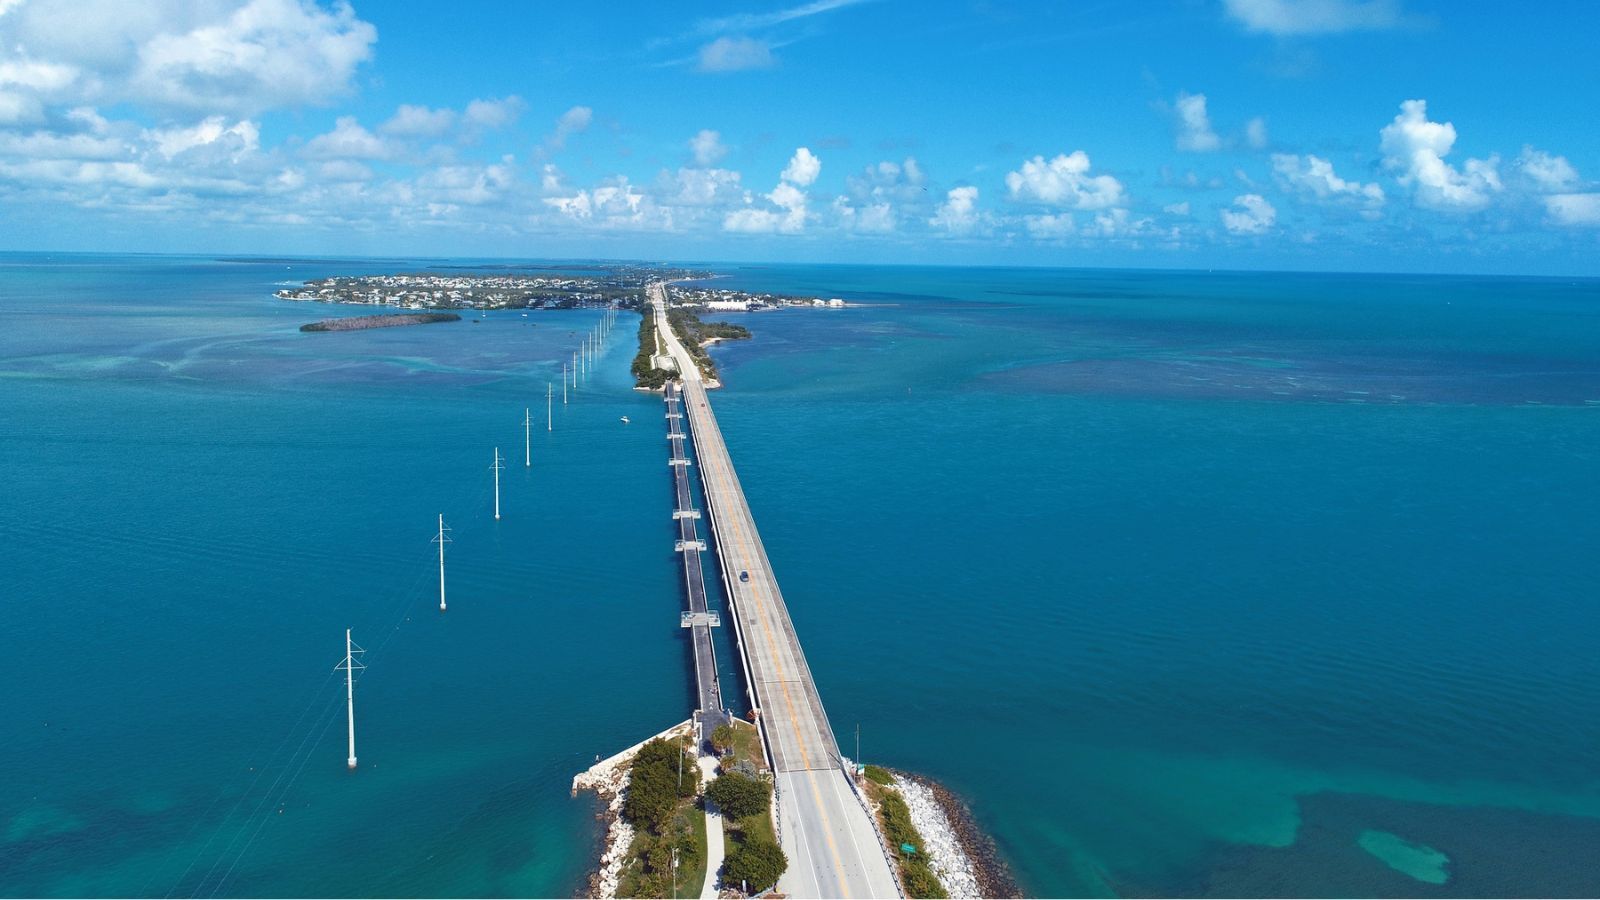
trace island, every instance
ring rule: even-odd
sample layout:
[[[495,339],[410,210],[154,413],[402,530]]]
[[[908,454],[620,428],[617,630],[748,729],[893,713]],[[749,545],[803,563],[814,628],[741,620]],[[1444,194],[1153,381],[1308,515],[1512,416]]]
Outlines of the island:
[[[662,277],[692,278],[703,273],[677,269],[661,269],[627,265],[602,269],[591,274],[561,273],[542,270],[519,272],[496,269],[489,272],[433,271],[386,274],[345,275],[309,280],[297,287],[286,287],[274,293],[281,300],[386,306],[410,309],[540,310],[609,307],[639,308],[646,281]]]
[[[822,298],[768,293],[675,284],[669,284],[667,288],[669,303],[678,306],[702,307],[709,310],[746,312],[765,311],[794,307],[817,307],[837,309],[855,305],[838,298]]]
[[[306,324],[300,327],[301,332],[337,332],[417,325],[456,321],[462,318],[456,313],[415,313],[413,314],[390,314],[334,318]]]

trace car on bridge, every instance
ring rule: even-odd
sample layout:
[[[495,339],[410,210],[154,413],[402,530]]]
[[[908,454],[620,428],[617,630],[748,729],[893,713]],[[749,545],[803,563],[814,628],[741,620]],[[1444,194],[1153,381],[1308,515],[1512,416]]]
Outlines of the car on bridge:
[[[739,580],[743,583],[748,583],[749,579],[749,575],[748,571],[744,571],[742,570],[739,576]]]

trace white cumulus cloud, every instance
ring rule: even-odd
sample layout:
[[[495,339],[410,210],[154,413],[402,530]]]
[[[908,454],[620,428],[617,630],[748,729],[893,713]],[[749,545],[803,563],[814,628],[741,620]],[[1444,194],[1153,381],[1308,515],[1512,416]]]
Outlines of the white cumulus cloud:
[[[223,116],[212,116],[193,126],[148,130],[145,135],[162,155],[169,159],[192,149],[222,144],[225,153],[234,160],[259,148],[259,127],[253,122],[244,119],[229,126]]]
[[[1527,181],[1537,190],[1544,192],[1559,192],[1568,191],[1578,183],[1578,174],[1575,169],[1565,157],[1553,155],[1525,145],[1517,161],[1517,168]]]
[[[833,206],[841,226],[852,231],[884,233],[896,230],[902,217],[918,220],[926,219],[931,214],[931,203],[925,184],[926,178],[915,158],[908,157],[901,162],[887,160],[865,167],[860,173],[846,177],[848,193],[835,198]]]
[[[805,147],[799,147],[781,174],[783,180],[802,187],[808,186],[814,182],[820,173],[821,160]]]
[[[1244,194],[1234,198],[1234,208],[1221,210],[1220,216],[1224,226],[1229,233],[1237,235],[1251,235],[1262,234],[1271,228],[1276,220],[1276,209],[1259,194]]]
[[[437,137],[447,133],[456,121],[455,111],[448,109],[431,109],[425,106],[405,104],[400,106],[392,117],[379,127],[382,132],[400,137]]]
[[[1545,198],[1545,204],[1552,220],[1558,224],[1568,226],[1600,226],[1600,193],[1568,193],[1551,195]]]
[[[485,130],[496,130],[514,123],[526,107],[526,103],[516,94],[502,98],[492,99],[475,99],[468,104],[462,115],[462,121],[470,127]],[[588,126],[589,112],[588,107],[576,107],[558,120],[558,131],[564,123],[568,123],[569,133],[582,130]],[[580,112],[582,120],[581,125],[568,122],[568,118]]]
[[[723,227],[725,231],[752,233],[798,233],[803,230],[808,217],[808,196],[801,188],[812,184],[820,172],[821,160],[804,147],[799,147],[781,174],[779,182],[771,192],[762,196],[776,209],[750,206],[730,211],[724,218]]]
[[[541,200],[545,205],[557,211],[571,221],[597,228],[630,231],[669,231],[675,228],[671,211],[658,206],[649,195],[632,185],[625,176],[616,176],[600,186],[589,190],[580,190],[570,196],[550,197]]]
[[[308,140],[303,152],[308,158],[325,159],[385,159],[391,155],[392,149],[383,139],[367,130],[352,116],[338,117],[334,130]]]
[[[1220,149],[1222,141],[1213,129],[1206,108],[1207,99],[1204,94],[1194,94],[1180,93],[1175,101],[1175,110],[1178,129],[1177,138],[1178,149],[1195,152],[1208,152]]]
[[[896,231],[897,216],[892,205],[886,202],[875,203],[858,206],[851,203],[850,198],[845,196],[837,196],[833,202],[832,207],[840,227],[847,231],[883,234]]]
[[[1440,123],[1427,120],[1426,100],[1406,100],[1401,105],[1401,113],[1381,131],[1381,148],[1385,154],[1385,166],[1398,173],[1398,181],[1414,188],[1417,202],[1426,207],[1444,210],[1467,211],[1480,209],[1488,205],[1492,195],[1503,188],[1497,171],[1498,159],[1492,156],[1487,160],[1467,159],[1459,170],[1443,159],[1450,154],[1456,139],[1456,131],[1451,123]]]
[[[711,166],[718,162],[726,155],[727,151],[721,140],[721,136],[719,132],[709,129],[701,129],[688,143],[695,162],[698,166],[705,167]]]
[[[977,208],[979,189],[974,186],[960,186],[947,191],[945,202],[939,205],[929,220],[930,225],[944,229],[953,234],[968,234],[978,229],[983,223],[983,216]]]
[[[1076,234],[1076,224],[1071,213],[1058,213],[1056,214],[1028,215],[1024,217],[1023,223],[1030,236],[1042,240],[1059,240]]]
[[[325,103],[347,92],[356,68],[369,59],[377,36],[375,26],[360,20],[346,3],[327,10],[308,0],[253,0],[224,17],[180,33],[158,33],[139,46],[131,83],[140,98],[163,105],[208,110],[254,111],[274,107]]]
[[[544,143],[544,148],[550,152],[558,151],[564,148],[569,138],[573,135],[582,133],[587,130],[593,119],[592,108],[585,106],[575,106],[569,109],[558,118],[553,130]]]
[[[675,175],[663,177],[656,193],[661,202],[674,206],[711,207],[738,202],[744,193],[739,172],[721,168],[685,168],[678,169]]]
[[[1123,185],[1115,178],[1108,175],[1089,176],[1091,162],[1085,151],[1079,150],[1069,155],[1061,153],[1047,162],[1041,155],[1024,162],[1020,170],[1007,173],[1005,180],[1012,199],[1037,201],[1048,204],[1081,209],[1099,209],[1122,205],[1125,199]]]
[[[1381,207],[1386,199],[1381,185],[1374,183],[1365,184],[1345,180],[1336,174],[1330,161],[1313,155],[1273,154],[1272,161],[1275,175],[1285,188],[1326,201],[1350,203],[1370,208]]]

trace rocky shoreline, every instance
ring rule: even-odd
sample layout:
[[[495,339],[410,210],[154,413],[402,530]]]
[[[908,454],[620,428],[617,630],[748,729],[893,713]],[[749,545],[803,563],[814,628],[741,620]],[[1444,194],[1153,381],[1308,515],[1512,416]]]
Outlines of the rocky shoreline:
[[[615,898],[620,886],[622,870],[628,859],[634,836],[634,829],[621,815],[627,789],[633,757],[647,741],[643,741],[605,760],[598,761],[587,770],[574,777],[571,792],[575,798],[580,791],[594,791],[605,804],[595,818],[605,823],[603,849],[597,869],[589,876],[586,892],[579,896],[601,900]],[[684,734],[692,725],[691,721],[674,726],[651,738],[669,739]]]
[[[993,839],[977,825],[969,807],[941,784],[927,777],[896,771],[894,775],[912,789],[902,791],[918,828],[929,845],[931,861],[951,897],[1018,898],[1023,896],[1008,866],[1000,855]],[[953,842],[953,847],[941,854],[938,844]],[[937,815],[927,808],[929,798],[937,809]],[[946,863],[939,856],[958,861]]]
[[[595,818],[605,824],[604,848],[597,869],[589,875],[586,892],[579,896],[587,898],[615,898],[619,886],[621,871],[633,839],[633,829],[620,815],[626,795],[628,773],[625,768],[608,775],[587,779],[580,785],[576,779],[574,791],[582,789],[593,790],[605,804]]]

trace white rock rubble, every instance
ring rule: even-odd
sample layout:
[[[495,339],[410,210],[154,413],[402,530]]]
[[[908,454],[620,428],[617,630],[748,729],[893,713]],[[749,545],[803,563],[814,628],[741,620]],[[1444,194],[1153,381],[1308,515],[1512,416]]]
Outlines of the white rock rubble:
[[[929,788],[905,778],[899,778],[894,785],[906,802],[913,824],[923,838],[929,867],[939,879],[951,898],[981,898],[975,870],[949,819]]]

